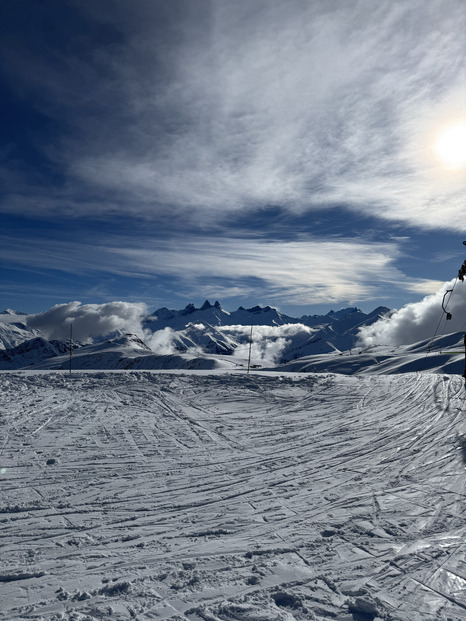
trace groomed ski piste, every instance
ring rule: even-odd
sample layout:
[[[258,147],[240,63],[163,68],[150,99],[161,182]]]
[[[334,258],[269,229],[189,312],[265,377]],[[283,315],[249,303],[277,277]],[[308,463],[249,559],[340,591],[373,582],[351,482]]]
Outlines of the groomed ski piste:
[[[460,375],[431,374],[369,375],[349,376],[327,373],[139,371],[82,372],[0,372],[1,451],[0,512],[2,539],[0,581],[2,620],[72,621],[170,619],[174,621],[290,621],[299,620],[376,621],[463,621],[466,617],[466,432],[465,383]]]

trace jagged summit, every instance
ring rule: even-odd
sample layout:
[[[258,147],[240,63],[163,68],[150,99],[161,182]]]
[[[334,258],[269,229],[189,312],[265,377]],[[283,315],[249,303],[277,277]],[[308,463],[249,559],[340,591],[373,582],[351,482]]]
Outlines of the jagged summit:
[[[207,300],[206,300],[199,310],[206,310],[211,308],[215,308],[220,309],[222,308],[219,302],[220,301],[215,301],[214,305],[211,305],[209,301]]]
[[[393,313],[392,312],[392,310],[387,307],[383,306],[379,306],[368,314],[368,318],[369,317],[376,315],[379,317]]]
[[[190,323],[203,323],[211,325],[224,325],[229,323],[228,318],[230,313],[222,308],[220,303],[217,301],[212,305],[207,299],[199,309],[193,303],[189,303],[184,309],[180,310],[169,309],[165,307],[160,308],[146,318],[144,322],[144,326],[153,331],[163,329],[167,327],[177,330],[185,327]]]
[[[356,307],[347,307],[349,308],[344,308],[337,311],[331,310],[327,313],[327,316],[332,316],[333,318],[337,318],[348,315],[349,314],[357,312],[362,312],[361,310]]]
[[[27,315],[27,313],[20,311],[15,310],[8,308],[0,312],[0,315]]]
[[[224,325],[283,325],[289,323],[298,323],[298,319],[282,314],[276,309],[269,306],[262,307],[257,305],[247,309],[241,306],[235,311],[229,312],[223,309],[218,300],[212,305],[207,299],[199,309],[191,302],[183,310],[175,310],[162,307],[146,318],[144,325],[151,330],[158,330],[168,327],[178,330],[185,327],[190,323],[200,323],[217,326]]]

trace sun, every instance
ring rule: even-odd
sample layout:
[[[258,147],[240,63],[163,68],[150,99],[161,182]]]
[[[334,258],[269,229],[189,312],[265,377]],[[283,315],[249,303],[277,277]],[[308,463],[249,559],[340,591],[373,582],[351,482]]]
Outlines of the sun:
[[[433,148],[434,153],[437,159],[446,170],[458,171],[466,168],[466,121],[459,121],[448,125],[439,131],[434,141]]]

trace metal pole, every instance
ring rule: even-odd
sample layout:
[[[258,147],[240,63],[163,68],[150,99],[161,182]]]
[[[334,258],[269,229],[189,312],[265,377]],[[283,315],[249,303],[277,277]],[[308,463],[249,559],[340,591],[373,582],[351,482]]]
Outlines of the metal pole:
[[[70,324],[70,351],[69,370],[70,375],[71,373],[72,367],[71,363],[72,357],[72,324]]]
[[[251,352],[252,343],[253,325],[251,325],[251,329],[249,343],[248,365],[247,370],[248,375],[250,371]]]
[[[466,334],[465,332],[464,338],[465,356],[465,366],[463,374],[463,376],[465,379],[466,381]]]
[[[465,367],[463,375],[466,381],[466,332],[464,336],[465,355]],[[463,245],[465,245],[466,247],[466,241],[463,241]]]

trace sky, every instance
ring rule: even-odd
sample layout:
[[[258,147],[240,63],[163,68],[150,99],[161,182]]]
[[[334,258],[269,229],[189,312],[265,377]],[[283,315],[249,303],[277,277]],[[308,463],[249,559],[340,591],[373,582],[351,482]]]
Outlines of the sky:
[[[35,314],[57,304],[110,304],[114,302],[145,304],[150,311],[218,300],[227,309],[267,304],[295,317],[354,305],[367,312],[380,305],[399,309],[433,294],[440,297],[466,257],[466,98],[466,4],[461,0],[154,0],[8,0],[0,8],[0,79],[2,116],[0,150],[0,306]]]

